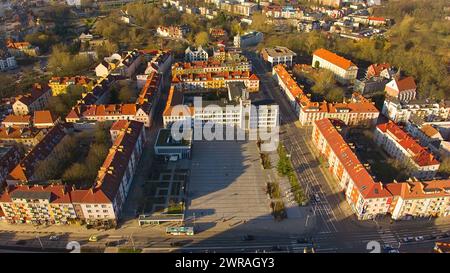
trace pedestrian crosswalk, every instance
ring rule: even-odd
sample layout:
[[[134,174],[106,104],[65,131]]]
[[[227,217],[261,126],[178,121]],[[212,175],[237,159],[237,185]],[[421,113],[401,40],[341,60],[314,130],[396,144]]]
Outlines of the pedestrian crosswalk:
[[[396,246],[399,242],[399,241],[396,235],[389,229],[385,229],[383,230],[379,229],[378,232],[378,233],[380,236],[383,245],[387,245]]]

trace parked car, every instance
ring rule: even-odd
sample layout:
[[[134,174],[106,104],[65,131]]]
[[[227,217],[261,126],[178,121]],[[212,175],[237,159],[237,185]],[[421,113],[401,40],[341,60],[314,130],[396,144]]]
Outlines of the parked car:
[[[98,241],[98,237],[95,235],[91,235],[88,240],[90,242],[97,242]]]
[[[423,241],[424,240],[424,236],[417,236],[413,239],[415,239],[415,241]]]
[[[49,240],[52,241],[58,241],[59,240],[59,236],[55,235],[53,235],[49,237]]]
[[[414,241],[414,237],[404,237],[403,240],[405,243],[409,242]]]

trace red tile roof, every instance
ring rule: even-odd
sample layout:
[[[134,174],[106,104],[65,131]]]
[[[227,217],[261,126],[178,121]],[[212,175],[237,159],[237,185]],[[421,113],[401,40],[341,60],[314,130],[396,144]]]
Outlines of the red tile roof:
[[[40,111],[35,111],[34,114],[34,119],[33,117],[34,123],[35,125],[44,124],[53,124],[56,122],[57,118],[48,110],[44,110]]]
[[[368,67],[368,71],[367,74],[368,78],[375,77],[379,77],[381,72],[386,69],[390,68],[390,64],[386,63],[382,63],[384,64],[373,64]]]
[[[30,124],[31,122],[31,116],[29,115],[17,115],[11,114],[7,116],[6,116],[2,123],[23,123]]]
[[[394,79],[398,88],[399,93],[400,92],[408,90],[413,89],[415,90],[417,87],[413,77],[409,76],[401,79]]]
[[[10,173],[8,177],[9,180],[28,181],[34,173],[34,169],[36,165],[40,160],[44,160],[52,151],[54,147],[58,144],[65,135],[65,133],[62,126],[58,125],[52,127],[44,137],[21,161]]]
[[[385,190],[379,184],[374,181],[372,177],[365,168],[340,134],[335,128],[330,119],[322,119],[314,122],[318,129],[326,140],[328,144],[354,182],[360,193],[364,196],[373,195],[377,192],[380,194],[386,194]]]
[[[351,61],[344,58],[336,54],[325,49],[321,48],[322,49],[317,49],[313,54],[341,68],[346,70],[350,68],[352,66],[356,66]]]
[[[121,131],[114,142],[99,172],[93,189],[101,190],[111,201],[115,199],[118,190],[126,171],[137,141],[144,128],[144,124],[136,121],[129,121],[126,123],[120,123],[122,126]],[[116,128],[118,128],[119,124],[116,124]]]
[[[375,181],[356,156],[343,138],[334,126],[330,119],[322,119],[314,122],[320,132],[327,142],[327,143],[351,178],[364,198],[382,198],[394,196],[400,196],[405,199],[434,197],[445,196],[450,196],[450,180],[437,180],[421,182],[416,182],[410,181],[398,183],[396,182],[384,184]]]
[[[380,131],[384,133],[388,133],[398,144],[408,151],[411,157],[416,163],[417,165],[422,166],[437,165],[439,163],[428,149],[422,146],[411,136],[407,133],[400,127],[392,121],[390,121],[387,123],[377,125],[377,127]]]

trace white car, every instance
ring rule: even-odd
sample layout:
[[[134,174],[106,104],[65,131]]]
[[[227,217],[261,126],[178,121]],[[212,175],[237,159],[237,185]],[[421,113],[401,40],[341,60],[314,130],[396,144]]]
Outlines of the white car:
[[[53,235],[49,237],[49,240],[52,241],[58,241],[59,240],[59,236],[55,235]]]
[[[415,239],[415,241],[423,241],[424,240],[424,236],[417,236],[413,239]]]

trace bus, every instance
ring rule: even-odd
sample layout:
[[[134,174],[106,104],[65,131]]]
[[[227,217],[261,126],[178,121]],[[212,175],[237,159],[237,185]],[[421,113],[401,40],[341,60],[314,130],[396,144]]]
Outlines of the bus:
[[[167,227],[166,230],[166,234],[169,235],[190,235],[188,236],[194,235],[194,228],[192,227]]]

